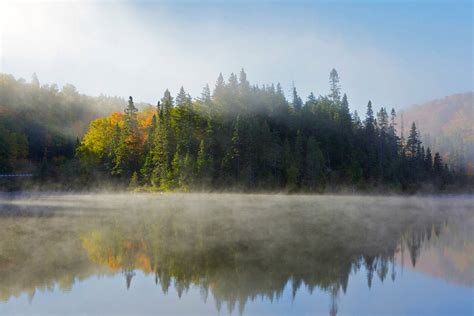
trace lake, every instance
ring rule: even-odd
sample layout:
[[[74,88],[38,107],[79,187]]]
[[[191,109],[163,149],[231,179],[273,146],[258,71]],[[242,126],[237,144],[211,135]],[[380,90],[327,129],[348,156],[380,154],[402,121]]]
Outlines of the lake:
[[[305,315],[309,314],[334,315],[474,315],[474,213],[472,196],[420,197],[241,195],[229,194],[1,194],[0,199],[0,314],[103,314],[224,315]]]

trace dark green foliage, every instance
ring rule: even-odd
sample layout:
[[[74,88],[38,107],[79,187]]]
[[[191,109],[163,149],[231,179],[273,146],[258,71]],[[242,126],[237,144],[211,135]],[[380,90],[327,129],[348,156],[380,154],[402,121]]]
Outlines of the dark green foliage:
[[[295,87],[293,87],[293,102],[292,102],[294,110],[297,112],[301,111],[303,102],[302,101],[297,92]]]
[[[141,183],[163,190],[178,189],[183,190],[236,187],[244,189],[275,189],[319,191],[330,185],[338,185],[364,187],[382,184],[388,186],[411,190],[418,188],[422,181],[447,182],[449,172],[444,167],[438,153],[431,168],[431,151],[422,147],[414,124],[406,145],[402,149],[396,129],[396,112],[392,109],[390,115],[383,106],[375,118],[372,103],[368,102],[366,116],[363,124],[355,111],[351,116],[347,94],[340,98],[339,76],[334,69],[330,74],[331,94],[327,97],[310,94],[305,106],[294,87],[291,106],[289,107],[280,84],[260,87],[250,85],[243,68],[238,76],[231,74],[227,84],[220,73],[213,94],[206,85],[200,99],[194,102],[182,87],[176,98],[176,108],[168,90],[165,91],[157,117],[153,116],[152,123],[146,130],[141,165],[128,165],[128,178],[140,169]],[[127,154],[122,148],[130,148],[130,144],[123,145],[120,137],[116,147],[114,174],[122,169],[123,156]],[[133,123],[134,110],[127,110],[125,128]]]
[[[375,117],[371,101],[367,106],[366,116],[363,123],[357,113],[351,115],[347,94],[341,95],[338,73],[334,70],[330,74],[331,95],[315,97],[312,92],[304,105],[294,87],[291,104],[286,100],[281,85],[251,86],[243,68],[238,75],[231,74],[227,84],[220,73],[213,93],[206,84],[200,99],[193,101],[182,86],[175,100],[167,89],[158,105],[140,113],[131,98],[123,113],[92,121],[90,129],[78,146],[75,135],[70,142],[59,134],[41,132],[46,127],[33,121],[28,128],[20,129],[6,116],[0,117],[0,172],[8,172],[17,169],[25,158],[37,159],[41,175],[61,174],[51,169],[51,160],[62,161],[73,158],[75,149],[81,165],[76,172],[87,181],[93,180],[94,174],[107,175],[132,188],[143,186],[164,190],[220,189],[235,188],[248,190],[261,189],[296,191],[319,191],[340,186],[355,188],[373,187],[379,185],[407,190],[415,190],[425,183],[432,184],[441,189],[456,179],[450,170],[445,167],[438,152],[432,159],[431,149],[422,146],[416,127],[413,123],[406,145],[397,135],[395,110],[391,110],[390,117],[385,107],[380,108]],[[77,94],[72,86],[66,86],[61,93],[66,95]],[[40,89],[33,80],[28,89]]]

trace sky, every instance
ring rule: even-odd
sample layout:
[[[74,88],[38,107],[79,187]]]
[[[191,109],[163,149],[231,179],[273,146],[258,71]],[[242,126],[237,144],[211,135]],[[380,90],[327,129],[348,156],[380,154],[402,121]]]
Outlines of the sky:
[[[473,36],[473,1],[438,1],[248,1],[23,1],[0,0],[0,71],[30,80],[33,73],[37,74],[41,83],[74,84],[81,93],[115,95],[155,104],[167,87],[174,95],[182,85],[194,97],[199,97],[202,88],[207,82],[213,88],[220,71],[227,79],[231,72],[237,73],[244,68],[252,84],[281,83],[288,98],[293,84],[304,100],[311,91],[318,95],[328,94],[328,74],[334,67],[339,73],[343,92],[347,93],[351,108],[362,111],[370,99],[377,108],[382,106],[399,108],[452,94],[473,90],[474,75]]]

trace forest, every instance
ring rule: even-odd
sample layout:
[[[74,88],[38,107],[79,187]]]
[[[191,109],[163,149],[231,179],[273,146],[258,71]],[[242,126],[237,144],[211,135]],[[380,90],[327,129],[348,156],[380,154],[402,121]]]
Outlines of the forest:
[[[102,96],[94,98],[79,94],[72,85],[66,85],[60,92],[56,86],[41,86],[35,76],[30,84],[7,75],[1,75],[0,100],[0,173],[32,171],[35,184],[50,184],[69,189],[90,187],[107,183],[134,190],[181,191],[223,191],[332,192],[342,190],[414,192],[420,190],[437,191],[470,186],[471,178],[444,163],[439,153],[433,153],[422,145],[419,131],[413,122],[406,131],[397,126],[397,115],[395,109],[381,107],[376,111],[369,100],[363,119],[357,111],[351,112],[347,95],[342,93],[339,76],[334,68],[329,75],[330,94],[315,96],[312,92],[304,101],[293,86],[290,100],[286,99],[281,85],[251,85],[243,68],[238,75],[232,73],[226,82],[220,73],[213,90],[206,84],[199,98],[193,99],[182,86],[175,98],[167,89],[156,105],[135,104],[132,97],[126,102],[122,99]],[[9,180],[1,179],[0,185],[7,186]]]

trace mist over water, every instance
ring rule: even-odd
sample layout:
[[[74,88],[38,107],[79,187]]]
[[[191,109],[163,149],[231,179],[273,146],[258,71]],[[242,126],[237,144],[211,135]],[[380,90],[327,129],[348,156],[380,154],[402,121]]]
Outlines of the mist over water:
[[[474,282],[474,215],[471,196],[431,197],[318,196],[210,194],[1,194],[0,199],[0,313],[113,314],[120,313],[223,314],[382,314],[467,314],[472,313],[472,298]]]

